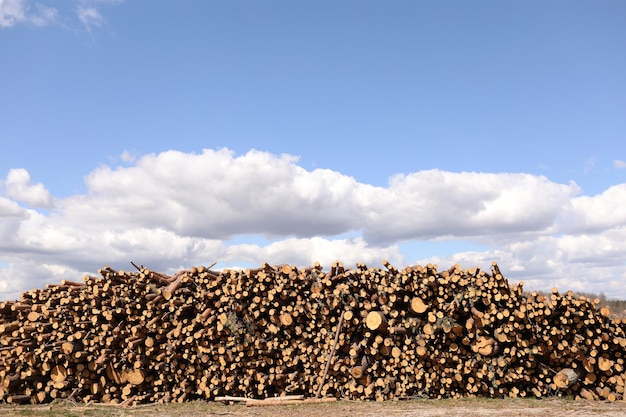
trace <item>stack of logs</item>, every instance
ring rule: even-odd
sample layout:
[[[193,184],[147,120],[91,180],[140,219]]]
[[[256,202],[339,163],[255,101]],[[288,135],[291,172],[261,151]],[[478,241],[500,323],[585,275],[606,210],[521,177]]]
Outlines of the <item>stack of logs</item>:
[[[318,264],[308,268],[265,264],[257,269],[215,271],[202,265],[167,276],[137,265],[134,272],[99,269],[101,277],[85,276],[81,282],[68,281],[23,293],[19,301],[0,303],[0,401],[11,403],[46,403],[58,399],[104,403],[170,402],[231,396],[257,398],[291,395],[381,400],[411,398],[561,396],[615,400],[623,398],[626,375],[626,319],[611,316],[611,312],[594,301],[553,290],[551,294],[525,293],[521,284],[510,285],[494,262],[488,273],[477,268],[437,271],[436,265],[406,267],[400,271],[384,260],[382,268],[369,268],[362,264],[347,269],[338,261],[327,272]]]

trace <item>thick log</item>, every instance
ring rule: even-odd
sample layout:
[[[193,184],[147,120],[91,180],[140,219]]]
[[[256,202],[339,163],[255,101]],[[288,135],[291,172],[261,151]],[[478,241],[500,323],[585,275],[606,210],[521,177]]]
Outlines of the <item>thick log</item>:
[[[365,322],[367,327],[371,330],[374,330],[382,332],[386,331],[388,323],[386,318],[384,314],[380,311],[370,311],[367,315]]]
[[[573,384],[577,382],[579,378],[579,376],[573,369],[569,368],[564,368],[555,375],[553,379],[555,384],[558,389],[563,389],[570,388]]]
[[[428,307],[426,303],[419,297],[413,297],[411,301],[411,307],[412,311],[418,314],[421,314],[427,311]]]
[[[610,370],[613,366],[615,362],[611,359],[605,356],[600,356],[602,357],[597,358],[597,363],[600,370],[605,372]]]

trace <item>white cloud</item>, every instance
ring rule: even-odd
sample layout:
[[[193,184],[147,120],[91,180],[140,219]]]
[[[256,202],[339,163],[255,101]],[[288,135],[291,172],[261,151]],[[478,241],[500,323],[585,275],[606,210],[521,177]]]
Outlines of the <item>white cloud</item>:
[[[53,200],[51,195],[41,183],[33,184],[31,181],[29,173],[24,169],[11,169],[4,184],[6,188],[6,195],[14,199],[28,204],[34,207],[49,208],[53,206]]]
[[[201,154],[189,154],[173,151],[141,157],[133,167],[112,169],[106,166],[94,170],[86,179],[89,194],[66,200],[66,214],[73,219],[99,218],[103,220],[115,219],[141,227],[162,227],[180,234],[225,239],[235,234],[246,233],[305,236],[338,234],[360,226],[362,216],[358,213],[361,208],[350,195],[361,186],[353,179],[328,170],[307,171],[295,164],[296,158],[284,155],[278,157],[254,150],[235,158],[229,150],[206,150]],[[93,200],[105,201],[105,205],[95,205]]]
[[[34,10],[23,0],[0,0],[0,28],[7,28],[23,23],[28,24],[32,24],[36,26],[45,26],[55,22],[57,18],[57,9],[37,3],[34,6]]]
[[[626,167],[626,161],[618,160],[614,160],[613,163],[614,167],[618,169],[625,169]]]
[[[25,6],[23,0],[0,0],[0,27],[4,28],[13,26],[26,20],[25,13]]]
[[[35,7],[37,12],[31,15],[30,18],[30,22],[37,26],[45,26],[53,23],[57,21],[58,12],[57,9],[39,4],[36,4]]]
[[[126,163],[130,163],[135,161],[137,157],[135,153],[136,152],[127,151],[123,151],[120,157],[121,160]]]
[[[103,16],[100,14],[99,10],[95,7],[90,7],[79,5],[77,8],[77,16],[80,21],[89,32],[95,27],[99,27],[103,24],[104,20]]]
[[[25,218],[26,210],[19,206],[19,204],[12,200],[4,197],[0,197],[0,220],[5,219],[14,218],[21,219]]]
[[[14,262],[10,263],[8,267],[4,268],[0,268],[0,298],[5,300],[18,299],[22,292],[38,288],[42,288],[43,283],[58,284],[61,280],[66,279],[80,281],[84,273],[67,265],[40,262],[26,259],[18,259]],[[97,271],[91,271],[92,275]]]
[[[1,250],[6,247],[7,253],[11,252],[15,243],[14,237],[17,232],[23,223],[27,219],[29,215],[27,210],[23,208],[13,200],[0,196],[0,262],[4,260],[5,253]],[[11,256],[7,254],[6,256]]]
[[[354,265],[358,262],[379,266],[382,259],[387,259],[391,262],[403,263],[404,259],[396,245],[384,247],[369,246],[362,238],[329,240],[318,237],[303,239],[290,238],[276,242],[255,251],[257,255],[252,259],[257,265],[268,261],[274,264],[282,264],[311,265],[315,262],[319,262],[323,267],[329,267],[334,261],[340,261],[347,265]]]
[[[624,254],[626,250],[626,184],[618,184],[595,196],[581,196],[577,184],[557,184],[544,177],[526,174],[424,171],[393,177],[387,187],[374,187],[332,170],[301,168],[296,157],[256,151],[237,156],[228,149],[206,150],[196,154],[171,151],[125,159],[129,166],[113,168],[105,166],[94,169],[85,179],[86,193],[53,200],[42,184],[33,184],[26,170],[11,170],[5,182],[5,197],[0,196],[0,260],[10,263],[10,272],[0,268],[0,290],[15,291],[39,286],[65,275],[93,273],[106,264],[128,270],[130,261],[170,274],[181,268],[218,262],[218,267],[285,263],[307,266],[318,260],[326,268],[337,259],[348,265],[361,262],[377,267],[384,258],[399,267],[419,263],[438,263],[442,269],[458,263],[467,268],[477,266],[487,269],[496,260],[510,281],[524,280],[533,287],[602,291],[626,298]],[[400,242],[408,240],[463,240],[487,246],[485,251],[464,252],[444,257],[424,258],[417,253],[403,253]],[[233,236],[263,236],[256,245],[244,240],[228,242]],[[22,208],[16,201],[26,202],[33,207],[49,207],[48,212]],[[57,265],[52,270],[42,265]]]
[[[26,24],[41,27],[56,24],[68,28],[74,27],[79,22],[90,33],[96,28],[104,26],[106,20],[101,11],[104,6],[112,6],[121,4],[124,0],[75,0],[73,9],[76,14],[72,15],[62,10],[39,3],[26,0],[0,0],[0,28],[9,28],[21,24]]]
[[[76,10],[76,14],[80,22],[81,22],[88,32],[90,32],[95,28],[103,26],[106,21],[100,10],[101,6],[117,5],[123,3],[123,0],[79,0]]]
[[[551,182],[544,177],[525,174],[455,173],[436,170],[429,170],[393,178],[388,189],[381,193],[376,189],[368,199],[368,226],[365,230],[366,237],[376,240],[429,239],[444,237],[477,236],[489,237],[491,241],[504,234],[548,233],[564,206],[568,204],[570,198],[580,191],[575,184],[562,185]]]
[[[571,204],[565,207],[564,214],[563,231],[570,233],[598,232],[604,230],[606,230],[626,224],[626,206],[624,203],[626,200],[626,183],[610,187],[601,194],[594,196],[580,196],[572,199]]]

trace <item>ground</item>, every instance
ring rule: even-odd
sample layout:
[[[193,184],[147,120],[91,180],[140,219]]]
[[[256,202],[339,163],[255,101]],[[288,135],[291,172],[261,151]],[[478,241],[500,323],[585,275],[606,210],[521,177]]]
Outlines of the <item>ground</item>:
[[[268,406],[225,405],[220,403],[192,402],[181,404],[164,404],[142,405],[130,407],[97,405],[87,405],[64,402],[42,406],[22,406],[0,405],[0,416],[51,417],[55,416],[74,417],[196,417],[219,416],[241,417],[245,416],[264,417],[294,417],[298,416],[321,417],[376,417],[380,416],[401,417],[496,417],[500,416],[511,417],[523,416],[540,417],[574,416],[587,417],[626,417],[626,401],[607,402],[577,401],[569,399],[554,398],[552,399],[520,399],[488,400],[484,399],[444,400],[418,400],[375,402],[359,402],[341,401],[333,403]]]

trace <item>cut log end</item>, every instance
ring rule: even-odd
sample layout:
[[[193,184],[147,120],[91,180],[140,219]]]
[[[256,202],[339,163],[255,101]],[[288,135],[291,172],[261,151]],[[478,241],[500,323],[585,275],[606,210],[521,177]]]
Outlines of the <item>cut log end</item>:
[[[421,314],[427,311],[428,307],[426,303],[419,297],[414,297],[411,301],[411,307],[412,311],[418,314]]]
[[[579,375],[571,368],[564,368],[555,375],[553,379],[554,383],[558,389],[566,389],[572,386],[579,379]]]
[[[372,311],[367,314],[366,320],[366,326],[371,330],[384,331],[387,327],[387,320],[384,314],[380,311]]]

